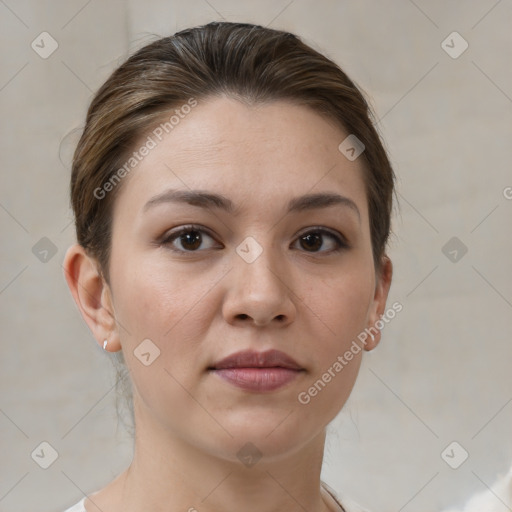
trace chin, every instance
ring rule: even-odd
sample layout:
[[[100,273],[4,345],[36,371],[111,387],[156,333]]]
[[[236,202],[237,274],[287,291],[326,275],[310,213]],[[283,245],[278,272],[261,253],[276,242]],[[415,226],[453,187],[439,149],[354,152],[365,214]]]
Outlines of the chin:
[[[320,436],[324,436],[326,427],[338,414],[343,404],[338,403],[327,394],[323,397],[327,402],[308,406],[298,405],[296,401],[285,401],[271,405],[267,402],[256,405],[247,405],[243,407],[238,404],[233,409],[226,411],[222,414],[222,423],[226,429],[232,436],[231,441],[234,446],[241,446],[248,442],[250,442],[257,446],[267,457],[280,458],[293,454]]]
[[[239,413],[228,421],[223,421],[224,428],[234,437],[228,437],[219,433],[216,437],[205,437],[209,446],[205,448],[220,458],[234,462],[243,461],[244,456],[261,459],[261,463],[274,462],[285,459],[303,448],[323,431],[322,426],[313,427],[300,420],[297,412],[290,408],[286,411],[280,411],[279,415],[259,412],[247,413],[243,415]]]

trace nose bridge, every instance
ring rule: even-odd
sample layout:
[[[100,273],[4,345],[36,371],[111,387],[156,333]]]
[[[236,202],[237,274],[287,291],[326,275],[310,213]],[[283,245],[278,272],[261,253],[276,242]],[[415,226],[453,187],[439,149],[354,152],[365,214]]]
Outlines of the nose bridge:
[[[236,247],[237,258],[235,258],[236,264],[240,270],[239,274],[239,278],[245,285],[248,289],[249,293],[258,294],[266,293],[271,294],[277,293],[282,294],[283,283],[282,281],[284,276],[280,276],[278,269],[282,269],[283,265],[278,262],[279,257],[276,253],[275,247],[272,247],[272,242],[270,234],[267,237],[259,236],[261,243],[252,236],[247,237]]]
[[[295,309],[290,286],[287,282],[287,277],[283,271],[286,266],[283,255],[279,255],[275,247],[272,247],[272,242],[270,234],[266,236],[258,236],[259,240],[252,236],[246,237],[236,248],[233,260],[234,269],[226,312],[231,319],[251,317],[256,324],[264,324],[276,318],[281,321],[293,319]]]

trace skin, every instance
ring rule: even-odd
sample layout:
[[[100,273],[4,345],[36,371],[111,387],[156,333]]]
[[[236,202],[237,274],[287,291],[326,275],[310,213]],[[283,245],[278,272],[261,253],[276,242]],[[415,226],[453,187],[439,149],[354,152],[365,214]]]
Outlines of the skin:
[[[366,328],[374,325],[384,312],[392,274],[391,260],[384,256],[380,272],[376,272],[372,254],[369,221],[361,158],[351,162],[337,149],[347,133],[308,108],[281,101],[250,106],[225,96],[204,100],[124,179],[114,207],[110,285],[103,280],[96,263],[78,244],[69,248],[64,261],[65,275],[75,301],[100,346],[108,338],[107,351],[123,350],[134,386],[136,429],[134,458],[129,468],[111,483],[86,501],[87,511],[196,511],[241,510],[249,512],[338,510],[319,487],[326,427],[345,404],[356,379],[363,351],[359,352],[306,406],[298,402],[298,393],[308,390]],[[266,350],[272,348],[286,352],[305,369],[296,379],[274,392],[259,393],[241,390],[205,370],[217,360],[242,349]],[[236,213],[164,201],[144,211],[144,206],[151,198],[168,189],[199,189],[224,195],[235,204]],[[300,195],[333,191],[353,201],[359,213],[345,204],[287,214],[287,201]],[[166,234],[192,222],[206,230],[198,241],[178,238],[165,244],[160,243]],[[160,356],[146,367],[133,354],[138,345],[148,337],[160,349]],[[248,235],[263,248],[259,258],[248,264],[235,250]],[[336,239],[321,233],[309,246],[301,236],[322,227],[345,237],[349,246],[335,253]],[[249,441],[264,455],[253,467],[245,467],[236,454]],[[380,334],[366,343],[365,350],[372,350],[380,340]]]

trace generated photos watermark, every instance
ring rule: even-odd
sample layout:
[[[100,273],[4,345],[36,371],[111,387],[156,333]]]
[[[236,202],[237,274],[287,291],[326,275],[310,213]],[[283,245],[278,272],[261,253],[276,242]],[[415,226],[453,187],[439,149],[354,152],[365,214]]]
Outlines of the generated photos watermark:
[[[122,167],[112,174],[108,180],[100,187],[96,188],[93,193],[96,199],[101,200],[105,198],[108,192],[112,191],[121,181],[124,177],[130,173],[138,164],[141,161],[162,141],[165,135],[170,133],[191,111],[198,103],[196,99],[192,97],[184,104],[180,108],[176,108],[173,115],[166,121],[158,125],[148,136],[146,140],[127,160]]]
[[[311,399],[319,394],[326,386],[330,382],[337,376],[362,349],[366,345],[368,338],[374,338],[398,313],[402,311],[403,305],[399,302],[395,302],[381,317],[375,324],[358,334],[357,340],[353,340],[350,347],[343,355],[339,355],[336,360],[322,375],[315,383],[306,390],[299,393],[297,397],[300,404],[306,405],[310,403]]]

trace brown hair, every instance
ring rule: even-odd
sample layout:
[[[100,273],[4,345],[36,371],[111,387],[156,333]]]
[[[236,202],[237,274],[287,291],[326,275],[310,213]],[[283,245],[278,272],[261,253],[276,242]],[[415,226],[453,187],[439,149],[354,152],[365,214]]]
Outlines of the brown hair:
[[[104,184],[122,175],[120,171],[135,143],[164,117],[169,117],[172,108],[209,97],[224,94],[249,103],[255,103],[282,99],[306,106],[331,119],[347,132],[356,136],[366,146],[363,154],[372,246],[375,267],[379,270],[389,234],[394,184],[394,174],[383,145],[372,121],[373,115],[367,102],[357,87],[336,64],[304,43],[294,34],[250,24],[223,22],[215,22],[184,30],[169,37],[160,38],[137,51],[115,70],[95,95],[88,109],[85,126],[73,157],[71,184],[71,201],[75,216],[77,240],[96,259],[105,278],[109,281],[109,260],[111,241],[112,207],[121,186],[108,187],[109,192],[98,198],[98,190],[107,190]]]

